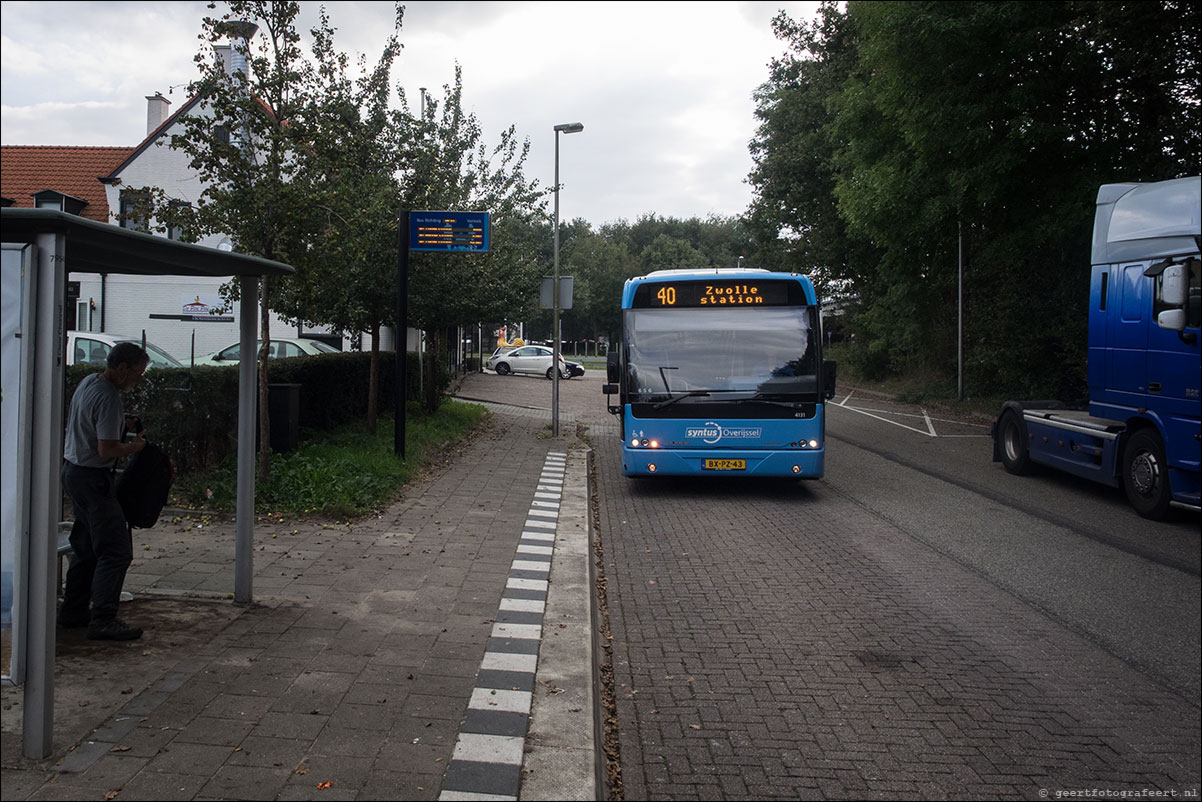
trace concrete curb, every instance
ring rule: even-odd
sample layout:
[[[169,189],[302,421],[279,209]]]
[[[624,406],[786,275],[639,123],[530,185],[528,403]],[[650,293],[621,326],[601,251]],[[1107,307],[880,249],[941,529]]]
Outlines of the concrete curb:
[[[551,576],[551,584],[535,687],[534,706],[527,741],[520,798],[527,800],[597,800],[596,750],[593,716],[595,704],[593,677],[589,519],[589,493],[587,473],[587,451],[577,449],[569,455]]]

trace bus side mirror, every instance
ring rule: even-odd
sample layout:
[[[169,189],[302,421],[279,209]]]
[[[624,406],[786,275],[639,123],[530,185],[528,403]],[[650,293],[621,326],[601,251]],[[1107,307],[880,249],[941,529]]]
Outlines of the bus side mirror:
[[[620,383],[621,376],[620,373],[620,350],[611,350],[607,356],[607,363],[606,367],[607,373],[607,381],[614,384]]]
[[[830,400],[836,395],[836,389],[837,363],[833,361],[823,361],[823,399]]]

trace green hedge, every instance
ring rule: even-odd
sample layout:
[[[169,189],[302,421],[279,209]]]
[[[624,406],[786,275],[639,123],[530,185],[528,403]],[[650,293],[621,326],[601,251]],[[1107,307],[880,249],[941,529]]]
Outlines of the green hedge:
[[[150,439],[166,448],[180,472],[216,467],[225,456],[236,449],[237,424],[238,366],[203,366],[192,368],[148,370],[140,385],[125,396],[125,411],[141,416]],[[303,429],[327,430],[366,415],[368,400],[370,353],[348,352],[268,361],[269,384],[300,384],[299,426]],[[381,352],[378,414],[391,417],[395,401],[395,352]],[[408,400],[420,400],[420,380],[417,356],[410,352],[406,364]],[[78,365],[67,368],[65,396],[67,405],[82,378],[98,370],[93,365]],[[439,359],[439,395],[446,395],[452,377]]]

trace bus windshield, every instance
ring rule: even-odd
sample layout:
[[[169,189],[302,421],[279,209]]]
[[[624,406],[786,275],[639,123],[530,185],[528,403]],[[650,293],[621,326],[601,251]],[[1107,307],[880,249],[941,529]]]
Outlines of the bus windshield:
[[[814,309],[806,306],[776,307],[733,307],[726,309],[629,309],[624,316],[624,341],[627,347],[627,384],[632,402],[688,402],[695,398],[710,402],[757,400],[817,401],[818,352]]]

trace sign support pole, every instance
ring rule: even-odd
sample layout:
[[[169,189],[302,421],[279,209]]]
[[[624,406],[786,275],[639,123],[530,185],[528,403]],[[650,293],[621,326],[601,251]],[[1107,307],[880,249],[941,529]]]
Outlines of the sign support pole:
[[[398,261],[396,315],[396,351],[395,404],[394,453],[403,461],[405,457],[405,448],[407,392],[407,298],[408,270],[410,251],[409,210],[401,210],[398,222]]]
[[[424,211],[401,210],[398,221],[398,264],[396,314],[399,337],[396,355],[396,382],[394,451],[399,458],[405,460],[405,416],[407,393],[407,350],[408,270],[411,251],[428,252],[489,252],[490,225],[489,212]]]

